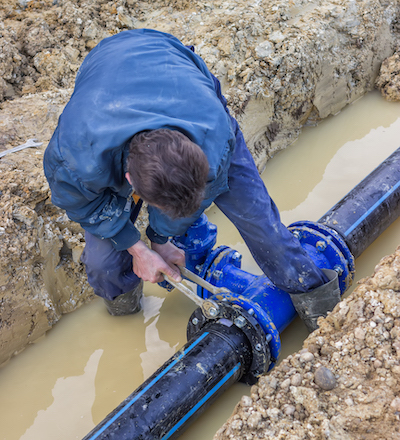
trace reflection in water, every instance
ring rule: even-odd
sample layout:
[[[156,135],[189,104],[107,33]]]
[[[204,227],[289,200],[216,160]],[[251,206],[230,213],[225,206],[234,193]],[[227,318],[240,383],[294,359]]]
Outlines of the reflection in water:
[[[103,350],[98,349],[90,357],[84,369],[84,375],[57,379],[56,383],[52,391],[54,401],[47,409],[39,411],[33,423],[20,438],[20,440],[71,440],[71,426],[79,432],[89,432],[95,425],[92,419],[91,409],[95,399],[95,378],[99,363]]]
[[[157,328],[157,324],[159,319],[159,311],[165,299],[152,296],[144,297],[143,305],[145,318],[145,324],[150,318],[155,316],[155,319],[151,323],[147,325],[145,332],[145,342],[147,351],[142,352],[140,355],[142,362],[141,364],[144,377],[146,378],[152,375],[155,371],[159,367],[176,352],[178,348],[178,344],[171,347],[169,343],[161,339]]]
[[[150,295],[145,295],[142,299],[142,305],[144,317],[144,324],[145,324],[152,318],[156,316],[160,313],[160,310],[165,300],[165,296],[164,298]]]

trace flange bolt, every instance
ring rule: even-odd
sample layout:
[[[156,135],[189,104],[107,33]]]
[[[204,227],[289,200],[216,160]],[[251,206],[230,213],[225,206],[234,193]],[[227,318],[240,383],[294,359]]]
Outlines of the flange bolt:
[[[238,317],[234,319],[234,323],[238,328],[242,328],[243,327],[246,325],[246,319],[242,316],[238,316]]]
[[[232,256],[232,259],[235,260],[241,260],[242,257],[240,253],[236,251],[235,251]]]
[[[218,314],[218,310],[214,307],[210,307],[208,310],[209,315],[212,317],[216,317]]]
[[[300,240],[301,236],[301,235],[300,231],[296,230],[295,229],[292,233],[294,237]]]
[[[215,270],[212,275],[214,279],[215,278],[217,280],[219,280],[220,279],[222,275],[222,271],[218,270]]]
[[[338,274],[340,277],[343,273],[343,269],[340,265],[336,265],[335,264],[334,269]]]

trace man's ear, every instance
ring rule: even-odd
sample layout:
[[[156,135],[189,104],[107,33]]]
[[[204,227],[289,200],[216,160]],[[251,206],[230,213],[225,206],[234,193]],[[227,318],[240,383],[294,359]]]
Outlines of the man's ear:
[[[126,172],[125,175],[125,177],[131,186],[132,186],[132,184],[130,176],[128,172]]]

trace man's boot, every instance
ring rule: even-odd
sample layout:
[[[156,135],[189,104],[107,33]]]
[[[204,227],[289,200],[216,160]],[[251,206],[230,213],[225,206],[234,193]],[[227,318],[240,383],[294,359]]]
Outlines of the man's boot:
[[[118,296],[113,300],[104,299],[107,309],[110,315],[116,316],[120,316],[132,314],[139,312],[141,309],[141,305],[140,301],[143,295],[143,282],[144,281],[140,280],[139,284],[132,290]]]
[[[298,314],[307,327],[310,333],[318,328],[317,321],[318,317],[322,316],[326,317],[328,312],[332,311],[335,306],[340,300],[340,291],[337,271],[329,269],[322,269],[325,275],[329,278],[329,282],[316,288],[310,292],[297,294],[290,294],[291,299]]]

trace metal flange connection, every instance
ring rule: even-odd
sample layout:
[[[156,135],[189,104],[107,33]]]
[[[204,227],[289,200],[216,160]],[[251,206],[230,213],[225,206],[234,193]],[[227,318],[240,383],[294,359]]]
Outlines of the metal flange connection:
[[[260,376],[267,372],[271,361],[271,355],[268,343],[271,338],[266,335],[261,326],[253,316],[241,307],[223,301],[205,300],[201,308],[196,309],[189,320],[187,331],[187,339],[190,340],[206,326],[213,322],[222,322],[228,326],[234,325],[244,333],[250,344],[252,351],[252,358],[249,363],[249,359],[244,360],[245,363],[250,365],[247,371],[242,376],[241,381],[249,385],[255,384]]]

